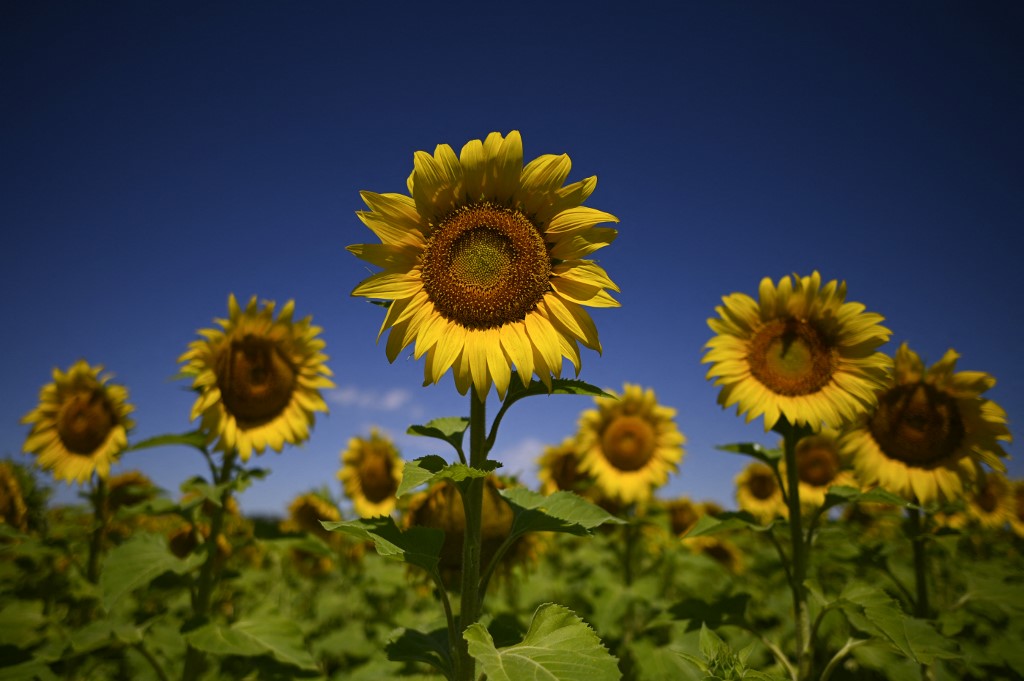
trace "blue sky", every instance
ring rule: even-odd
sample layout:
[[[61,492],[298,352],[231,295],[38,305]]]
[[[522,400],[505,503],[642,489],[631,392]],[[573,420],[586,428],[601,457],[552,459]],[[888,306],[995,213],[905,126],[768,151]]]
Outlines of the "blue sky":
[[[170,378],[194,333],[225,314],[228,294],[286,301],[322,327],[337,384],[308,444],[256,460],[274,472],[242,495],[245,511],[281,513],[294,495],[324,484],[341,496],[335,475],[346,440],[378,426],[392,435],[407,458],[446,451],[403,433],[409,424],[469,412],[450,379],[423,389],[421,363],[404,357],[391,366],[375,341],[382,311],[348,294],[369,272],[344,247],[374,239],[355,217],[361,190],[404,191],[414,151],[520,129],[527,157],[567,152],[574,163],[570,181],[597,174],[600,184],[587,204],[619,216],[619,239],[595,255],[621,288],[621,308],[594,311],[605,353],[585,352],[581,379],[606,388],[640,383],[677,411],[688,454],[663,494],[732,501],[732,479],[746,462],[713,447],[735,441],[774,442],[761,428],[721,409],[700,362],[715,304],[733,290],[755,294],[760,278],[819,270],[825,279],[846,279],[850,298],[885,316],[894,338],[887,351],[905,340],[931,364],[950,346],[962,353],[960,368],[992,372],[999,382],[987,395],[1005,407],[1015,432],[1024,412],[1024,362],[1020,357],[1024,181],[1024,10],[1018,3],[804,3],[718,2],[635,4],[596,14],[580,3],[481,3],[6,2],[0,9],[0,150],[4,387],[0,394],[0,454],[24,462],[21,416],[33,408],[53,366],[65,368],[81,357],[114,373],[137,407],[134,439],[187,430],[192,394]],[[541,448],[571,434],[589,398],[551,395],[516,404],[505,421],[493,456],[530,481]],[[195,451],[167,448],[128,454],[116,470],[141,469],[170,491],[206,465]],[[1013,443],[1010,473],[1024,477],[1019,443]],[[74,500],[75,490],[61,485],[56,499]]]

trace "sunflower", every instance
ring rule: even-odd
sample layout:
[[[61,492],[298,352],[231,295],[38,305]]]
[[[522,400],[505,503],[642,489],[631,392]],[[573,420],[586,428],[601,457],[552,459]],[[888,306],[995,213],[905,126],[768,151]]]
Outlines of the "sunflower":
[[[134,469],[109,478],[106,500],[107,507],[110,513],[116,513],[119,509],[136,505],[158,496],[159,490],[149,477]]]
[[[425,384],[437,383],[451,367],[457,388],[464,395],[472,384],[480,399],[485,399],[493,382],[501,399],[506,394],[513,365],[525,386],[535,373],[550,389],[552,376],[559,377],[564,356],[572,362],[578,375],[580,363],[579,343],[600,353],[597,329],[583,306],[601,307],[619,306],[606,290],[619,291],[603,269],[585,257],[615,240],[616,230],[596,225],[619,221],[611,214],[581,205],[596,188],[596,176],[563,186],[572,165],[567,155],[544,155],[523,166],[522,140],[516,130],[504,137],[496,132],[464,145],[458,157],[446,143],[436,146],[434,154],[418,151],[407,183],[409,194],[361,192],[369,210],[356,212],[382,243],[350,245],[348,251],[382,270],[359,283],[351,295],[391,301],[378,337],[390,328],[385,354],[392,363],[404,347],[414,343],[414,358],[425,356]]]
[[[199,394],[192,410],[191,419],[201,418],[201,427],[225,451],[237,450],[242,460],[247,461],[254,450],[261,454],[268,445],[279,453],[286,442],[294,444],[307,440],[315,412],[326,412],[328,408],[318,390],[333,387],[323,351],[325,343],[318,335],[322,329],[312,325],[310,316],[294,322],[294,301],[289,301],[274,319],[275,303],[266,301],[260,308],[254,295],[243,311],[232,293],[228,300],[229,318],[215,320],[221,329],[203,329],[179,360],[184,375],[192,377],[192,386]]]
[[[538,478],[541,484],[541,492],[549,495],[558,491],[571,491],[586,496],[593,484],[593,480],[580,469],[580,457],[576,439],[566,437],[560,445],[546,447],[542,455],[537,459],[538,471]]]
[[[1005,475],[998,472],[990,471],[980,476],[967,496],[966,503],[966,515],[973,522],[985,529],[999,529],[1006,525],[1010,520],[1014,512],[1014,501],[1011,486]]]
[[[331,537],[338,535],[324,529],[320,521],[341,521],[341,515],[340,510],[325,494],[317,492],[307,492],[299,495],[292,500],[288,507],[288,518],[280,523],[280,530],[287,532],[305,532],[316,536],[326,541]]]
[[[806,509],[823,506],[829,488],[833,486],[859,487],[857,480],[851,471],[844,469],[838,446],[838,432],[825,426],[820,432],[803,437],[797,443],[795,453],[799,482],[799,496],[801,504]],[[786,481],[785,462],[781,461],[780,466],[782,478]]]
[[[816,428],[821,423],[837,427],[875,404],[875,390],[883,384],[889,364],[887,356],[874,351],[889,339],[890,331],[878,324],[883,319],[880,315],[864,312],[864,305],[846,301],[846,284],[832,281],[822,287],[818,271],[807,277],[783,277],[776,288],[768,277],[760,281],[759,302],[740,292],[722,298],[724,305],[715,308],[720,318],[707,320],[710,327],[717,335],[709,341],[703,362],[712,364],[706,376],[722,387],[717,400],[726,409],[735,403],[748,422],[763,414],[767,431],[781,419],[797,425],[808,424]]]
[[[1009,520],[1011,528],[1018,537],[1024,538],[1024,479],[1012,480],[1011,487],[1011,511]]]
[[[622,395],[617,398],[595,397],[597,409],[587,410],[581,415],[577,434],[581,469],[593,477],[596,487],[601,494],[624,504],[643,503],[650,499],[654,488],[666,484],[669,473],[675,472],[684,454],[685,438],[675,425],[676,410],[659,404],[652,389],[642,389],[639,385],[625,384]]]
[[[135,425],[128,416],[135,408],[127,402],[127,390],[122,386],[108,383],[110,376],[100,376],[103,366],[92,367],[80,359],[65,372],[53,369],[53,382],[41,388],[39,406],[22,418],[21,423],[33,425],[23,449],[37,456],[37,465],[53,472],[55,479],[82,484],[95,473],[104,480],[108,477],[110,468],[127,446],[127,432]]]
[[[0,521],[22,532],[27,532],[29,523],[29,513],[18,472],[12,462],[3,460],[0,464]]]
[[[841,437],[839,445],[844,457],[853,463],[859,480],[868,485],[877,485],[910,501],[925,504],[937,501],[954,501],[963,496],[965,485],[976,479],[979,462],[1001,472],[1006,469],[1000,458],[1007,456],[1000,443],[1011,441],[1004,410],[994,402],[980,396],[996,383],[990,374],[975,371],[953,372],[959,354],[949,349],[941,360],[926,370],[919,356],[903,343],[895,353],[895,372],[878,394],[878,406],[857,419]]]
[[[700,536],[692,538],[683,538],[683,542],[693,553],[704,555],[720,565],[733,574],[737,574],[743,571],[744,567],[743,555],[740,549],[731,541],[722,537],[710,536]]]
[[[781,487],[775,473],[770,466],[759,462],[752,462],[745,467],[735,479],[737,507],[753,515],[761,524],[768,524],[778,517],[787,517],[787,510]]]
[[[404,464],[400,455],[390,439],[373,429],[369,438],[354,437],[349,440],[347,449],[341,455],[343,465],[336,476],[342,481],[345,493],[353,503],[356,513],[362,517],[370,517],[388,515],[394,510],[397,502],[396,493],[401,480]]]

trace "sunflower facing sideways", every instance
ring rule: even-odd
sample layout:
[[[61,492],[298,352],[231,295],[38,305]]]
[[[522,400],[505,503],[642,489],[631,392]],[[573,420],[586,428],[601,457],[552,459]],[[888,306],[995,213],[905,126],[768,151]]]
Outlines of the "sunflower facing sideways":
[[[766,525],[779,517],[786,517],[788,513],[779,481],[771,467],[763,463],[751,462],[735,478],[737,507],[748,512],[759,522]]]
[[[347,448],[341,455],[343,465],[338,474],[346,495],[352,502],[356,513],[362,517],[372,517],[390,514],[396,508],[396,493],[402,479],[404,462],[391,440],[374,428],[369,438],[354,437],[349,440]]]
[[[580,468],[593,477],[597,488],[605,496],[624,504],[645,503],[651,498],[655,488],[665,484],[670,473],[675,471],[684,454],[685,438],[676,426],[674,409],[659,404],[653,390],[627,383],[619,398],[595,397],[596,409],[588,410],[581,414],[577,439],[581,457]]]
[[[597,329],[584,307],[611,307],[619,305],[606,291],[619,291],[603,269],[585,257],[615,240],[616,230],[598,225],[618,221],[612,214],[581,205],[596,188],[596,176],[563,186],[572,165],[567,155],[543,155],[524,165],[521,135],[515,130],[504,136],[496,132],[464,144],[458,157],[446,143],[437,146],[433,154],[417,151],[407,185],[409,194],[361,192],[369,210],[356,213],[382,243],[351,245],[348,251],[382,270],[359,283],[351,295],[390,302],[378,336],[390,329],[385,352],[392,363],[403,348],[414,343],[414,358],[425,357],[425,383],[436,383],[451,368],[457,389],[464,395],[472,385],[481,400],[485,399],[493,383],[501,400],[508,389],[513,365],[525,385],[535,373],[548,386],[560,373],[564,356],[580,369],[579,343],[600,353]]]
[[[53,472],[55,479],[80,484],[89,480],[94,473],[106,481],[111,466],[127,446],[127,432],[135,425],[128,415],[135,409],[128,402],[127,390],[122,386],[109,383],[109,376],[101,376],[102,366],[93,367],[80,359],[65,372],[53,369],[53,382],[42,387],[38,406],[20,420],[32,427],[24,445],[25,451],[36,455],[37,465]]]
[[[333,387],[323,351],[325,344],[319,336],[320,328],[312,325],[310,316],[294,322],[294,301],[287,302],[274,319],[275,304],[269,301],[258,307],[255,295],[243,310],[232,293],[228,300],[229,318],[215,320],[221,329],[203,329],[178,361],[184,364],[181,373],[192,378],[192,386],[199,394],[190,415],[193,420],[201,417],[201,428],[225,451],[236,450],[243,461],[247,461],[254,452],[261,453],[269,446],[279,453],[285,443],[296,444],[308,439],[315,412],[326,412],[328,408],[318,390]]]
[[[843,456],[852,462],[862,483],[879,486],[918,504],[957,500],[963,496],[965,485],[976,480],[979,463],[1000,472],[1006,469],[1001,459],[1007,456],[1000,443],[1011,441],[1004,410],[994,402],[980,396],[996,383],[990,374],[974,371],[953,372],[959,354],[949,349],[941,360],[926,370],[920,357],[903,342],[895,354],[895,370],[887,385],[879,392],[877,408],[862,416],[846,430],[839,443]]]
[[[739,292],[723,297],[723,305],[715,307],[719,317],[707,320],[716,335],[707,344],[703,362],[712,364],[706,375],[722,388],[717,399],[724,408],[735,404],[748,423],[763,414],[766,431],[771,429],[782,419],[797,425],[808,424],[815,428],[822,423],[836,428],[875,404],[875,391],[884,384],[890,358],[875,350],[889,339],[890,331],[880,325],[881,315],[866,312],[862,304],[845,301],[846,285],[833,280],[823,286],[818,271],[807,277],[782,277],[777,287],[768,277],[760,281],[759,301]]]

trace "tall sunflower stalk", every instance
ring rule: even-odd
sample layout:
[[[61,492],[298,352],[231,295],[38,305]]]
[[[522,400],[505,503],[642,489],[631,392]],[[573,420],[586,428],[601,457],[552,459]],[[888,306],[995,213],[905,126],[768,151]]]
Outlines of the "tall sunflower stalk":
[[[349,252],[381,269],[357,285],[351,295],[384,301],[388,308],[377,339],[387,330],[386,356],[392,362],[411,344],[415,358],[424,358],[424,384],[436,383],[451,369],[458,392],[470,395],[469,459],[461,462],[473,471],[485,472],[500,420],[511,402],[510,391],[531,389],[534,374],[550,393],[561,372],[564,357],[580,370],[579,344],[600,352],[597,329],[584,307],[610,307],[619,305],[607,291],[619,290],[601,267],[585,256],[613,242],[617,231],[599,224],[618,221],[613,215],[581,205],[596,188],[596,177],[565,185],[571,165],[568,155],[544,155],[524,165],[521,135],[515,130],[506,135],[495,133],[466,143],[457,155],[448,144],[438,144],[433,153],[415,152],[412,172],[407,181],[408,194],[361,192],[368,209],[356,214],[381,242],[351,245]],[[449,630],[456,679],[475,680],[475,664],[462,633],[479,619],[488,570],[481,581],[481,538],[484,478],[473,475],[459,485],[466,517],[458,630]],[[503,404],[488,431],[484,406],[492,385]],[[443,599],[451,628],[454,622],[447,601]]]

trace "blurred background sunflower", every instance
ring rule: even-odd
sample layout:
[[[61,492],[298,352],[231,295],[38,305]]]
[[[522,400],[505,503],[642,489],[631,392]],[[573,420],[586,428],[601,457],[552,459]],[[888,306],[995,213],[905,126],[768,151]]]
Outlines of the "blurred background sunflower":
[[[341,456],[342,466],[337,475],[342,483],[345,494],[351,501],[357,514],[361,517],[372,517],[391,514],[397,503],[396,493],[402,479],[404,463],[397,449],[389,438],[374,428],[368,438],[356,436],[351,438]]]

